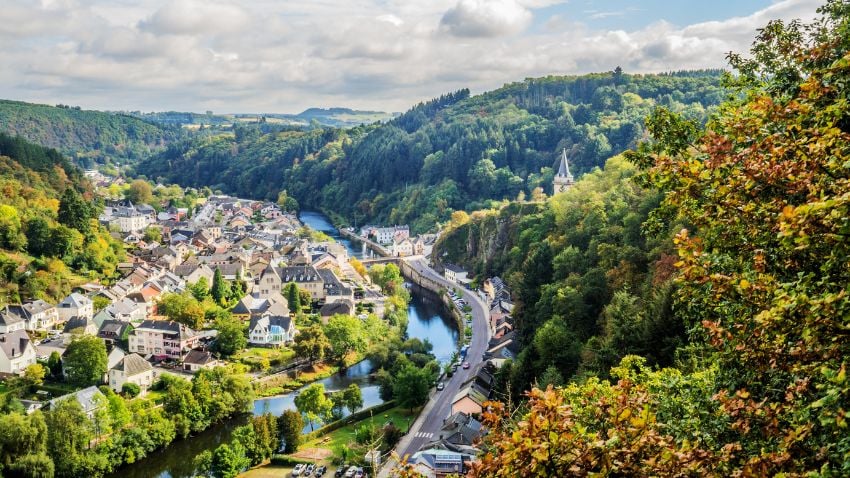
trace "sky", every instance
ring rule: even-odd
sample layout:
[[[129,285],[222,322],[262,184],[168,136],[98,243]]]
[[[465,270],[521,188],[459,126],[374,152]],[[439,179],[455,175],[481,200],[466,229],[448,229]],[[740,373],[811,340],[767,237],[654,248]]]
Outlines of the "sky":
[[[823,0],[564,0],[31,0],[0,0],[0,98],[105,110],[184,111],[227,113],[296,113],[308,107],[342,107],[386,111],[403,111],[417,103],[464,87],[476,94],[531,77],[610,71],[620,65],[626,73],[645,73],[687,69],[726,67],[725,53],[747,51],[758,29],[773,19],[811,21]]]

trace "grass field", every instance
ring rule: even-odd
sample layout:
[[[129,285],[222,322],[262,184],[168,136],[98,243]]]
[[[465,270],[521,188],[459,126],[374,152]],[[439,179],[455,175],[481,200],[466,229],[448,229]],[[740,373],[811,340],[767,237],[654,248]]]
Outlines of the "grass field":
[[[344,426],[326,435],[302,444],[302,448],[327,448],[332,450],[336,447],[343,444],[347,445],[355,442],[355,430],[364,425],[372,424],[377,428],[381,428],[386,422],[390,421],[401,430],[406,432],[408,428],[408,423],[412,423],[416,417],[416,413],[410,415],[409,410],[395,407],[370,418]]]

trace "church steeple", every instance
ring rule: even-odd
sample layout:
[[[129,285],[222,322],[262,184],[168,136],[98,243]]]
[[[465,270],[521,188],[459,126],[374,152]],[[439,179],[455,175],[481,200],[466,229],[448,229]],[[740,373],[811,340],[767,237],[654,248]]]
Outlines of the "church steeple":
[[[560,159],[559,169],[553,180],[553,193],[557,194],[567,191],[574,183],[574,179],[569,169],[566,148],[564,148]]]

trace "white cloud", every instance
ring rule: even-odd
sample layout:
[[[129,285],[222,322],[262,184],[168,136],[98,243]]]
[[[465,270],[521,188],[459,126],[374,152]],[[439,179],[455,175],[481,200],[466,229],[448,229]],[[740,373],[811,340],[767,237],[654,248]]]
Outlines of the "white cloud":
[[[812,18],[820,0],[783,0],[749,15],[679,27],[661,21],[637,30],[599,30],[570,20],[568,15],[537,18],[540,28],[527,28],[539,9],[559,2],[552,0],[432,0],[420,2],[401,0],[319,0],[283,2],[276,0],[231,1],[171,0],[65,0],[43,5],[29,0],[4,0],[0,15],[0,97],[50,103],[78,104],[86,108],[242,112],[292,112],[311,106],[337,106],[400,111],[415,103],[465,86],[479,92],[528,77],[606,71],[620,64],[628,73],[725,66],[725,54],[730,51],[746,52],[758,28],[773,18]]]
[[[514,0],[459,0],[456,6],[447,11],[443,16],[440,23],[444,30],[454,35],[464,37],[492,37],[517,33],[525,29],[533,18],[531,12]]]
[[[239,6],[235,4],[196,0],[173,0],[155,12],[150,18],[140,24],[143,29],[162,34],[194,34],[232,32],[240,30],[249,24],[249,15]]]

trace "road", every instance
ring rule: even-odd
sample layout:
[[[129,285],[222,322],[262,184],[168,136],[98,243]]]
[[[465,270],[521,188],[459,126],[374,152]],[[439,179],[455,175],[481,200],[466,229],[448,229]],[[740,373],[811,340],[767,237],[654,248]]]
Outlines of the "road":
[[[463,297],[472,309],[472,320],[473,334],[466,360],[471,364],[469,369],[458,368],[457,372],[445,382],[445,389],[441,391],[432,391],[431,398],[416,421],[412,425],[410,431],[398,444],[396,451],[400,457],[411,456],[418,451],[426,443],[439,438],[439,432],[445,419],[450,416],[452,400],[459,391],[462,384],[472,377],[477,365],[482,362],[484,352],[490,339],[491,333],[489,326],[489,311],[487,306],[474,292],[464,289],[449,281],[428,266],[426,260],[420,256],[416,256],[404,259],[411,266],[427,277],[447,287],[454,287],[460,289]],[[385,466],[383,470],[390,470],[392,466]],[[388,476],[382,472],[381,476]]]

